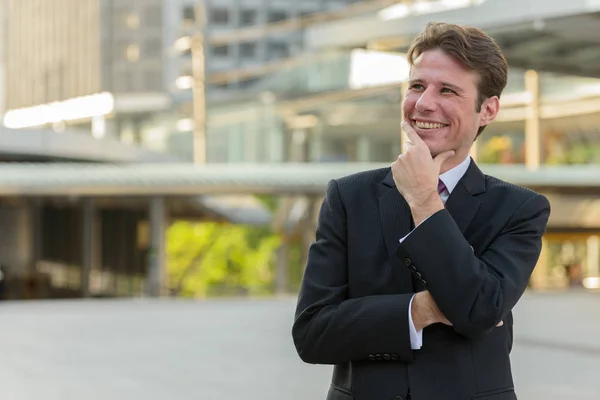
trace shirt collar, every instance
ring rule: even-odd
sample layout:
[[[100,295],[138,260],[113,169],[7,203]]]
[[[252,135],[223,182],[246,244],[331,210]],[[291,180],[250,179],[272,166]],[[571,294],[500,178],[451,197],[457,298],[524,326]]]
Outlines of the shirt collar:
[[[466,172],[469,166],[471,161],[471,157],[467,156],[465,160],[458,165],[451,169],[440,175],[439,179],[444,183],[449,194],[454,190],[460,180]]]

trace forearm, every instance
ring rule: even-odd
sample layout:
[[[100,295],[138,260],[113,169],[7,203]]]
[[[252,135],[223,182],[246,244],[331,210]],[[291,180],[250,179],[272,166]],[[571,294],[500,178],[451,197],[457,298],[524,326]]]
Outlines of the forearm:
[[[404,264],[409,264],[427,282],[426,286],[442,313],[454,327],[456,331],[467,336],[477,336],[494,328],[514,306],[524,291],[539,254],[544,223],[547,213],[543,212],[530,220],[517,223],[509,232],[499,236],[482,255],[480,259],[476,257],[468,243],[448,213],[443,211],[433,215],[398,247],[398,255]],[[430,250],[435,247],[435,253]]]
[[[412,361],[413,357],[410,344],[408,316],[410,300],[414,294],[405,294],[372,296],[346,300],[338,304],[312,304],[298,312],[293,327],[293,336],[295,345],[300,356],[305,362],[321,364],[333,364],[361,360],[372,360],[377,355],[389,355],[389,359],[407,362]]]

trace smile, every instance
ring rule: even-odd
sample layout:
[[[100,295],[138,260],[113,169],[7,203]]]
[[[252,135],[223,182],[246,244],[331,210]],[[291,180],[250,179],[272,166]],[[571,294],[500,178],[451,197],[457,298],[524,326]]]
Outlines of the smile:
[[[440,123],[436,123],[428,122],[423,121],[413,120],[415,128],[416,127],[422,129],[439,129],[448,126],[448,125]]]

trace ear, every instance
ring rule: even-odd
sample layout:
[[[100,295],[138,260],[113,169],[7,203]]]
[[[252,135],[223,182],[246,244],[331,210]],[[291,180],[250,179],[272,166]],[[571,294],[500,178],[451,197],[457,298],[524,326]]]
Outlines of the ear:
[[[495,119],[499,111],[500,107],[499,98],[496,96],[492,96],[484,101],[481,107],[481,110],[479,118],[479,125],[482,126],[488,125],[490,123]]]

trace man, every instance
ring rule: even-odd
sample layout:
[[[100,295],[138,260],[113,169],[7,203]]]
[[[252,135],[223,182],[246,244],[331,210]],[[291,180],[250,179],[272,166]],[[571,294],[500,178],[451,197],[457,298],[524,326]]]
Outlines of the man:
[[[499,110],[499,99],[507,80],[507,63],[496,43],[479,29],[448,24],[431,24],[416,38],[407,55],[411,66],[408,90],[403,103],[404,119],[403,128],[411,142],[390,168],[365,172],[330,181],[320,213],[315,242],[311,245],[299,295],[292,335],[299,355],[306,363],[335,364],[328,400],[466,400],[470,399],[515,400],[509,356],[512,346],[512,310],[525,289],[540,252],[550,208],[546,197],[483,174],[468,155],[471,145],[487,124],[493,121]]]

